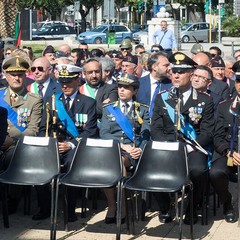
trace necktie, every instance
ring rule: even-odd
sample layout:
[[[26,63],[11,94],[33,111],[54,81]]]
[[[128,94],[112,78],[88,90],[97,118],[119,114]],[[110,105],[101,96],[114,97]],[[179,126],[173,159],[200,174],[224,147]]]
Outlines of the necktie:
[[[156,82],[156,87],[153,95],[152,100],[150,104],[150,108],[149,113],[150,119],[152,117],[152,113],[154,106],[154,102],[156,97],[160,90],[161,83],[159,82],[160,81]]]
[[[38,86],[38,90],[39,88],[38,93],[40,97],[43,97],[43,91],[42,91],[44,87],[42,83],[41,82]]]
[[[128,114],[128,110],[129,104],[127,103],[122,105],[123,109],[123,112],[125,116]]]
[[[13,93],[12,92],[10,96],[11,100],[12,103],[16,101],[17,94]]]
[[[66,99],[66,104],[65,105],[68,112],[70,108],[70,103],[71,99],[72,98],[68,97]]]

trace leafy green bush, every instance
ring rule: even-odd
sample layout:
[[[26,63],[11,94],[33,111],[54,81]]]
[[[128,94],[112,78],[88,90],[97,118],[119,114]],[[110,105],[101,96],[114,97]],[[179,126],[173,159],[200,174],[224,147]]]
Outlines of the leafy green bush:
[[[222,28],[224,30],[225,34],[225,36],[230,37],[240,37],[240,17],[238,17],[232,16],[227,18],[223,21]]]

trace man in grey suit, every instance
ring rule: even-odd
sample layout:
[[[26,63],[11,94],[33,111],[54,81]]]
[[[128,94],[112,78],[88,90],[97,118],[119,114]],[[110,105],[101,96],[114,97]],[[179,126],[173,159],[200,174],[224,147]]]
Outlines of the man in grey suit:
[[[81,86],[80,87],[80,93],[81,93],[92,98],[96,100],[96,107],[98,119],[101,119],[102,114],[102,110],[103,104],[106,104],[117,100],[118,97],[117,92],[117,85],[107,84],[102,81],[102,67],[100,63],[97,59],[91,58],[87,60],[86,60],[83,66],[83,70],[85,77],[86,83]]]

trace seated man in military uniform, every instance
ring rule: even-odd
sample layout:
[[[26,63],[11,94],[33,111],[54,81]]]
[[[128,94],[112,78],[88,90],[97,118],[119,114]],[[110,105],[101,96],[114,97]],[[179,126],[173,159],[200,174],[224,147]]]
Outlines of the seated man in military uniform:
[[[238,133],[240,110],[240,106],[239,102],[240,96],[240,61],[237,61],[233,66],[233,70],[236,74],[235,86],[237,94],[237,96],[227,101],[225,101],[219,104],[217,114],[215,126],[214,137],[214,142],[215,150],[212,159],[212,164],[210,172],[210,176],[211,182],[223,205],[223,212],[226,222],[232,223],[236,221],[236,215],[235,210],[233,206],[232,200],[232,196],[228,188],[229,184],[230,175],[237,172],[237,168],[240,164],[239,144],[238,139]]]
[[[78,75],[82,68],[68,64],[58,65],[59,75],[58,81],[60,82],[62,88],[62,92],[53,95],[48,99],[46,101],[46,106],[44,106],[44,110],[39,132],[39,136],[43,136],[47,135],[58,139],[58,143],[60,156],[63,167],[63,171],[67,171],[71,165],[78,141],[82,138],[95,137],[97,133],[97,125],[96,102],[95,100],[80,93],[79,90],[79,86]],[[50,216],[50,194],[47,187],[37,187],[40,210],[39,213],[33,216],[33,220],[37,220],[44,219]],[[70,188],[68,192],[68,221],[73,222],[77,220],[77,217],[75,213],[76,199],[75,189]],[[50,111],[50,117],[48,122],[47,113],[48,108]]]
[[[142,152],[143,147],[150,138],[149,123],[150,125],[148,110],[148,106],[135,102],[135,96],[139,87],[139,82],[137,77],[131,74],[123,73],[119,79],[118,77],[118,90],[119,100],[104,106],[103,110],[102,123],[100,130],[100,137],[103,139],[111,139],[120,141],[121,145],[121,152],[123,164],[123,173],[126,177],[126,169],[132,165],[135,166]],[[104,189],[108,203],[108,212],[104,222],[108,224],[117,222],[115,214],[116,208],[115,202],[114,189]]]
[[[7,82],[9,87],[0,89],[0,98],[1,106],[7,109],[8,113],[8,133],[2,146],[1,149],[4,153],[5,158],[1,160],[5,170],[9,164],[14,149],[16,141],[22,136],[36,136],[38,131],[41,119],[42,113],[42,99],[37,95],[33,93],[28,92],[24,85],[24,81],[26,76],[25,74],[29,67],[29,63],[24,59],[16,56],[17,57],[9,57],[4,60],[3,65],[3,69],[5,73]],[[9,213],[13,213],[16,212],[20,196],[20,187],[16,191],[14,187],[13,195],[11,194],[11,198],[9,202]]]
[[[175,52],[169,59],[169,62],[172,63],[172,70],[171,79],[174,87],[157,95],[154,106],[151,124],[151,136],[154,141],[174,141],[179,140],[187,143],[188,162],[190,179],[193,183],[193,219],[194,223],[198,221],[197,207],[201,200],[204,192],[204,188],[206,184],[207,176],[207,164],[208,154],[206,150],[211,144],[214,127],[213,102],[211,97],[207,93],[198,92],[193,88],[192,88],[190,79],[194,69],[197,64],[190,58],[183,53],[179,52]],[[168,211],[170,206],[170,200],[163,193],[159,200],[161,213],[159,216],[160,222],[166,223],[171,221],[172,218]],[[184,224],[190,224],[190,209],[188,206],[184,220]],[[176,110],[179,117],[178,121],[176,121],[174,115]]]

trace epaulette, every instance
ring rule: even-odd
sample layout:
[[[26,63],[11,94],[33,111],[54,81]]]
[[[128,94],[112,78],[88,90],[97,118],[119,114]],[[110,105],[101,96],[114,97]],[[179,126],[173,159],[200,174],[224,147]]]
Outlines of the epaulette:
[[[113,102],[105,104],[102,106],[104,107],[115,104],[117,101],[115,102]]]
[[[0,90],[6,90],[7,88],[8,87],[4,87],[0,88]]]
[[[41,98],[39,95],[31,92],[29,92],[24,96],[28,95],[35,98]]]
[[[198,91],[198,95],[199,93],[209,97],[211,96],[209,93],[205,92]]]
[[[225,100],[219,102],[219,104],[221,104],[232,101],[234,100],[233,96],[232,98]]]
[[[136,104],[149,108],[149,106],[145,104],[137,102],[133,102]]]
[[[164,90],[160,92],[158,93],[161,94],[162,94],[168,91],[169,90]]]

